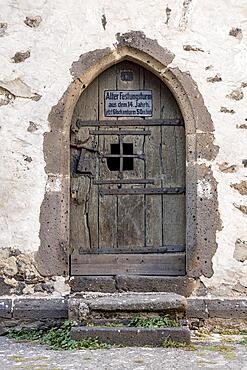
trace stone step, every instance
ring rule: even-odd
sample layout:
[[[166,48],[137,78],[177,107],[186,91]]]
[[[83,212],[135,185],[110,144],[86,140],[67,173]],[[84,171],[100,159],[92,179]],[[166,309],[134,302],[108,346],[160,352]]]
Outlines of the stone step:
[[[69,319],[78,322],[94,322],[98,320],[102,321],[104,318],[109,321],[123,321],[139,314],[143,314],[152,316],[157,315],[163,315],[167,314],[174,319],[184,319],[186,316],[187,302],[186,298],[174,293],[131,293],[118,293],[108,294],[96,293],[77,295],[69,300]]]
[[[77,326],[72,328],[71,333],[71,338],[75,340],[80,340],[95,339],[97,338],[99,342],[113,345],[130,346],[135,346],[139,347],[146,346],[150,346],[154,347],[163,346],[167,340],[186,344],[190,344],[191,338],[189,329],[185,327],[159,328],[148,328],[126,327],[95,327]]]

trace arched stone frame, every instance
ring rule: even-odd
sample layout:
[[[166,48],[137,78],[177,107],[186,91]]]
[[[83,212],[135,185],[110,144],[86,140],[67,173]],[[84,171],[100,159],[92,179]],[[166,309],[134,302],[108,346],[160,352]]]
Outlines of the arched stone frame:
[[[39,250],[36,254],[36,264],[41,274],[45,276],[52,275],[69,275],[69,217],[70,173],[69,162],[70,150],[70,126],[74,108],[81,94],[93,80],[105,70],[114,64],[126,59],[139,64],[158,76],[170,89],[178,103],[184,119],[186,136],[186,235],[187,277],[197,278],[202,275],[209,277],[213,275],[212,264],[212,258],[217,248],[216,239],[216,233],[220,226],[217,197],[217,185],[212,173],[210,166],[206,164],[214,159],[218,151],[218,147],[214,145],[213,125],[210,115],[205,106],[201,95],[196,84],[187,72],[182,72],[177,68],[169,67],[175,56],[169,51],[161,47],[156,40],[149,39],[141,32],[135,31],[116,36],[117,42],[113,49],[108,48],[88,52],[80,56],[79,60],[72,64],[71,72],[73,80],[57,105],[53,107],[49,116],[49,120],[51,131],[44,134],[44,153],[46,164],[46,172],[48,177],[45,196],[41,207],[40,220],[40,236],[41,244]]]

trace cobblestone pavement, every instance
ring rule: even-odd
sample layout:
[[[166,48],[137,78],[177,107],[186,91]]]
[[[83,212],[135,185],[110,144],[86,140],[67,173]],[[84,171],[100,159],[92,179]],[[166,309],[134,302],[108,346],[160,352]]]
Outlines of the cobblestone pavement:
[[[106,350],[55,351],[47,349],[45,346],[38,345],[28,342],[17,342],[4,337],[0,337],[0,370],[6,370],[22,369],[29,370],[56,370],[71,369],[75,370],[79,369],[88,370],[155,370],[174,369],[178,370],[183,369],[220,369],[247,370],[247,350],[246,346],[233,343],[226,343],[228,350],[223,349],[226,347],[215,346],[216,343],[196,344],[196,350],[192,351],[179,349],[145,348],[114,348]]]

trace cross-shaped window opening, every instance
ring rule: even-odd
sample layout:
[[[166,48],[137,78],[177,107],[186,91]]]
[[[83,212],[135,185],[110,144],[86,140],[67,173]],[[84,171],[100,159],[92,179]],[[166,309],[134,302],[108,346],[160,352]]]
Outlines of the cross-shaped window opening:
[[[133,143],[122,143],[120,140],[120,143],[116,144],[111,144],[111,157],[107,157],[107,164],[110,171],[118,171],[122,172],[123,171],[133,170],[134,166],[133,155]]]

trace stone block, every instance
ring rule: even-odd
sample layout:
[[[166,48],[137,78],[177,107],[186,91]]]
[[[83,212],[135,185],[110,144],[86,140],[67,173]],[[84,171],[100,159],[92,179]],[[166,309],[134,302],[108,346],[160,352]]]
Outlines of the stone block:
[[[206,304],[208,308],[208,313],[210,318],[223,318],[228,319],[226,318],[242,319],[240,318],[246,319],[247,317],[247,299],[206,299]]]
[[[12,299],[8,298],[1,298],[0,301],[0,318],[4,318],[4,319],[13,317],[12,316]]]
[[[6,284],[5,279],[2,277],[0,277],[0,296],[12,294],[10,293],[11,291],[12,286],[8,284]]]
[[[186,301],[188,302],[187,311],[187,317],[190,318],[206,319],[209,317],[207,307],[204,299],[196,298],[190,298]]]
[[[189,329],[184,327],[172,328],[148,328],[126,327],[94,327],[79,326],[72,328],[71,335],[72,339],[77,340],[85,340],[91,338],[97,338],[100,342],[110,344],[126,346],[150,346],[154,347],[157,346],[161,346],[167,339],[177,342],[189,344],[190,342],[190,333]]]
[[[71,291],[72,293],[79,292],[86,292],[90,291],[95,292],[110,292],[112,293],[116,291],[116,288],[114,278],[110,276],[73,276],[70,281]]]
[[[89,314],[89,308],[85,302],[84,303],[83,299],[77,298],[70,298],[68,302],[68,319],[77,322],[81,322],[87,319],[87,317]]]
[[[183,295],[184,296],[189,296],[193,290],[195,286],[195,279],[191,278],[183,277],[171,277],[153,276],[121,275],[117,275],[116,278],[116,284],[119,291],[147,292],[171,292]]]
[[[13,305],[13,317],[17,319],[25,319],[29,320],[40,319],[38,320],[45,319],[68,319],[68,303],[67,299],[63,298],[25,298],[21,297],[14,299]]]

